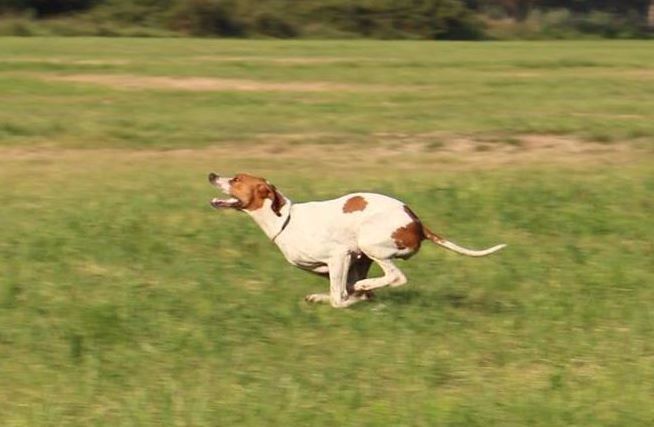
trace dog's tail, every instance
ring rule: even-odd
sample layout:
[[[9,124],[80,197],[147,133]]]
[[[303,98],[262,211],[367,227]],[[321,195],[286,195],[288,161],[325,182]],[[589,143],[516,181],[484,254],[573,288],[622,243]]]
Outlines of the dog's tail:
[[[437,235],[430,230],[423,224],[423,232],[425,237],[438,245],[460,254],[475,257],[479,257],[488,255],[498,251],[506,247],[506,244],[500,244],[484,250],[472,250],[464,248]]]

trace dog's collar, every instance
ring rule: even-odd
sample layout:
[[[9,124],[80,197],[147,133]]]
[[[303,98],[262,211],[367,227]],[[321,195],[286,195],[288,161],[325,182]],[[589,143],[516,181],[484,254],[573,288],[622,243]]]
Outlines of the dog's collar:
[[[288,215],[281,228],[271,240],[274,243],[277,238],[283,232],[290,222],[291,216],[290,207],[289,210]]]

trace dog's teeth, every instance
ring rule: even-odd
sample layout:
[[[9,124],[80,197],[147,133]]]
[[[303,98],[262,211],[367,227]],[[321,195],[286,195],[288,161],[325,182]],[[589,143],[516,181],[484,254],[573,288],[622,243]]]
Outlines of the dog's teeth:
[[[213,198],[210,202],[212,206],[217,207],[232,207],[236,206],[239,202],[238,199],[234,198],[226,199]]]

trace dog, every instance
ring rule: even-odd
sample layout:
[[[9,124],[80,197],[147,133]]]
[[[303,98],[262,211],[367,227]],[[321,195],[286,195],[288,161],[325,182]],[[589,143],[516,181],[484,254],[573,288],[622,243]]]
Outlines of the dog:
[[[209,182],[226,194],[228,199],[213,198],[210,203],[215,209],[234,209],[242,211],[251,216],[272,242],[276,244],[289,263],[302,269],[328,278],[330,282],[330,293],[310,294],[304,299],[309,302],[327,302],[336,308],[343,308],[372,297],[372,291],[386,286],[397,287],[407,283],[406,277],[392,261],[397,258],[408,259],[419,251],[424,239],[460,254],[476,257],[485,256],[498,251],[507,245],[502,244],[483,250],[472,250],[461,247],[432,232],[407,205],[396,199],[377,193],[353,193],[331,200],[294,203],[263,178],[241,173],[231,177],[224,177],[212,172],[208,176]],[[366,278],[372,262],[378,263],[384,273],[382,277]]]

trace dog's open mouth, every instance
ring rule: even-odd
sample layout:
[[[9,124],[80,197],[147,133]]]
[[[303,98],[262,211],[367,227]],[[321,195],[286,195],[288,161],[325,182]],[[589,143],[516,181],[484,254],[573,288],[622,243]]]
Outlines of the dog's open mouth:
[[[240,200],[233,197],[229,199],[223,199],[213,198],[210,203],[214,208],[234,208],[238,209],[241,208],[242,204]]]

